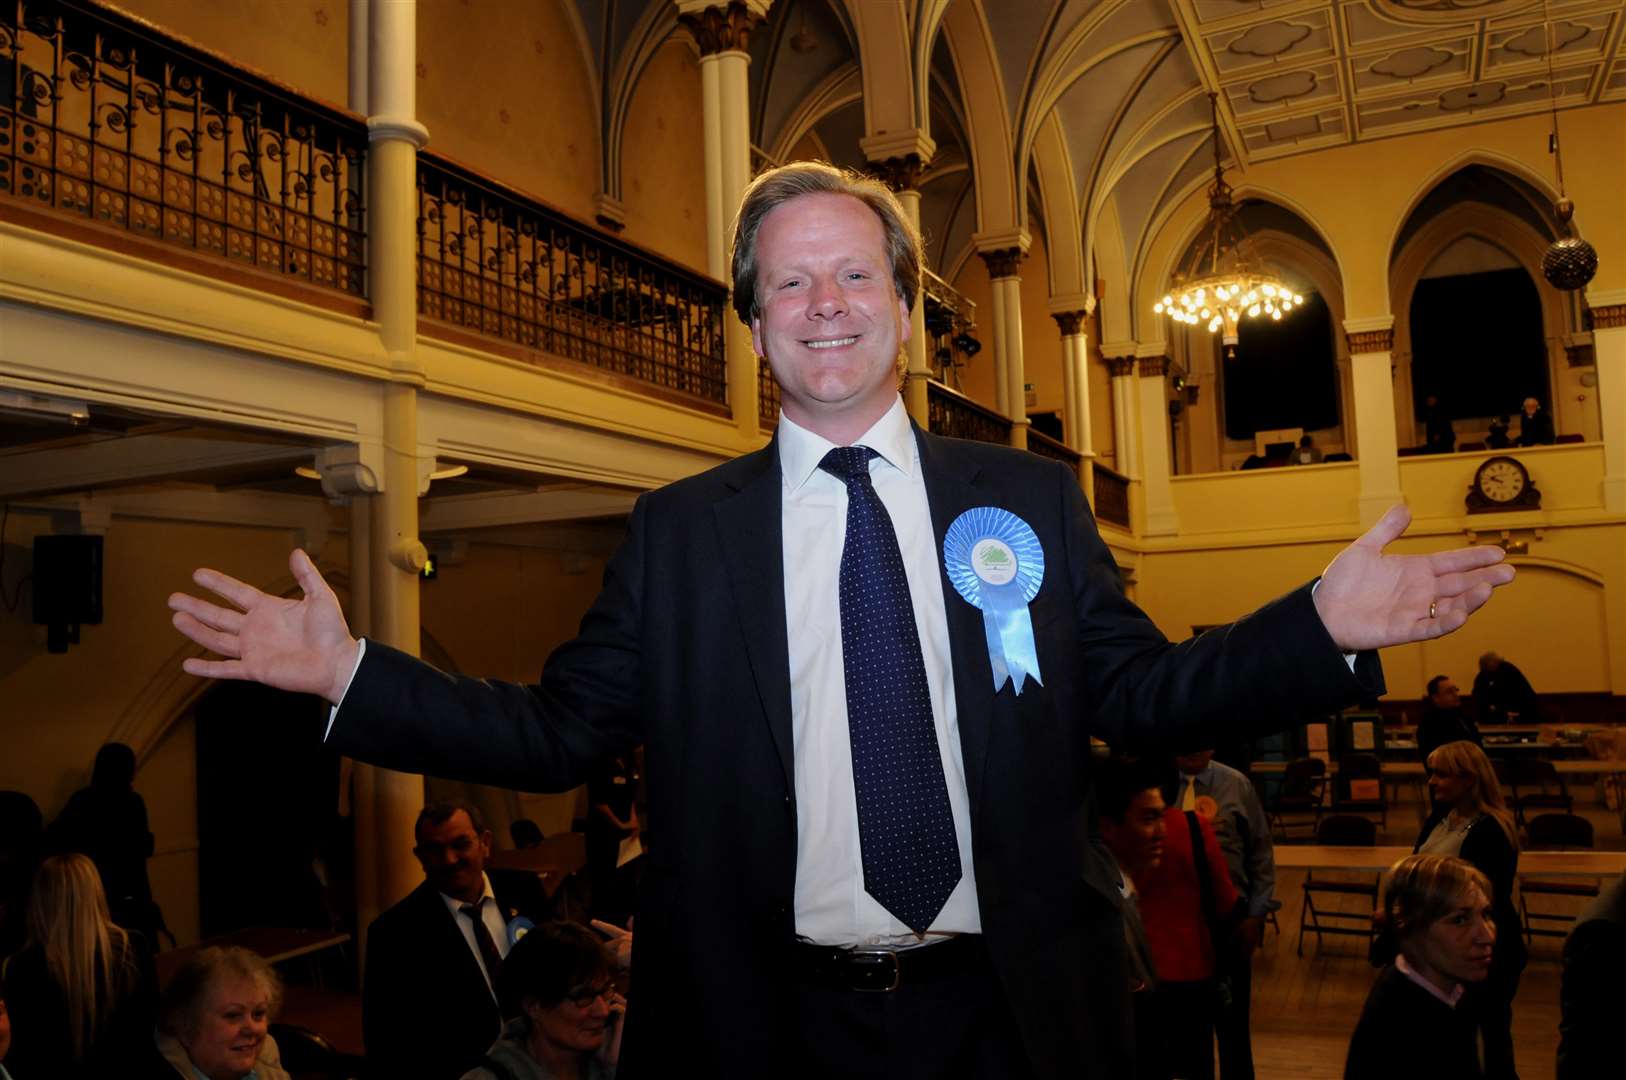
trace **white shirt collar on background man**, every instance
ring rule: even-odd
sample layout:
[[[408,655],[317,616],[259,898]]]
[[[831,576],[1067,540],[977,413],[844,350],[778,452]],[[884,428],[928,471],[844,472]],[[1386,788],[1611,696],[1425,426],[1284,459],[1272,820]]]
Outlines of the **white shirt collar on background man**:
[[[481,907],[482,918],[500,956],[506,957],[510,947],[507,924],[502,912],[497,903],[489,877],[483,874],[483,896],[489,901]],[[490,972],[486,971],[484,961],[475,938],[472,921],[460,911],[466,902],[443,893],[438,893],[448,910],[485,976],[495,998],[495,987]]]
[[[864,890],[846,699],[839,602],[839,577],[848,501],[846,484],[818,467],[834,444],[781,415],[776,442],[783,482],[782,528],[797,820],[797,864],[794,899],[796,933],[818,944],[905,947],[922,942]],[[873,485],[893,523],[908,580],[962,865],[962,878],[928,932],[927,943],[943,934],[982,931],[972,865],[969,803],[960,743],[940,558],[915,433],[899,397],[885,414],[855,442],[878,452],[870,466]]]

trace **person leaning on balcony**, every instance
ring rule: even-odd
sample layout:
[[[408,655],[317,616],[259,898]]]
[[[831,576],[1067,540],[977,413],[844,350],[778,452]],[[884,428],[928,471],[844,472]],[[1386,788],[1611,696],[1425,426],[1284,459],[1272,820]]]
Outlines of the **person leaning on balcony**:
[[[534,687],[452,677],[348,630],[336,598],[304,553],[290,556],[304,599],[285,602],[210,569],[193,575],[226,606],[175,593],[175,626],[221,659],[187,658],[185,670],[321,694],[336,705],[327,741],[339,752],[383,766],[527,789],[569,790],[598,759],[645,741],[649,853],[638,902],[636,972],[620,1074],[649,1075],[679,1046],[695,1068],[723,1075],[891,1076],[906,1057],[915,1076],[1129,1075],[1125,957],[1116,879],[1093,844],[1089,735],[1120,744],[1199,744],[1288,725],[1308,708],[1330,710],[1382,692],[1377,647],[1439,636],[1458,627],[1513,574],[1494,545],[1414,557],[1383,554],[1409,521],[1398,506],[1334,559],[1323,575],[1228,628],[1173,646],[1121,592],[1117,571],[1070,468],[1008,447],[940,438],[914,428],[898,394],[899,363],[921,277],[921,240],[883,184],[817,162],[766,170],[750,184],[735,225],[733,303],[782,390],[781,422],[769,447],[641,497],[578,637],[553,653]],[[979,608],[985,587],[1008,632],[988,628]]]
[[[1538,399],[1534,397],[1527,397],[1523,402],[1520,424],[1520,433],[1516,441],[1516,446],[1523,447],[1554,444],[1556,440],[1554,421],[1550,413],[1545,410]]]

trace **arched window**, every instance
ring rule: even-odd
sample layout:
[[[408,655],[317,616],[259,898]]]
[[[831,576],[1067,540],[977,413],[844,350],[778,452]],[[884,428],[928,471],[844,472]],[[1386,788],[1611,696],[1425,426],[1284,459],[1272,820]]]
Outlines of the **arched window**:
[[[1415,288],[1409,310],[1411,332],[1413,409],[1416,419],[1425,420],[1427,396],[1435,396],[1444,415],[1454,420],[1512,415],[1529,395],[1549,404],[1549,374],[1540,297],[1527,271],[1499,249],[1472,238],[1462,238],[1435,259]]]
[[[1303,305],[1278,322],[1251,318],[1240,325],[1236,358],[1223,361],[1225,430],[1229,439],[1252,440],[1255,431],[1299,427],[1307,431],[1336,427],[1339,422],[1338,391],[1333,322],[1325,299],[1313,293],[1307,294]]]

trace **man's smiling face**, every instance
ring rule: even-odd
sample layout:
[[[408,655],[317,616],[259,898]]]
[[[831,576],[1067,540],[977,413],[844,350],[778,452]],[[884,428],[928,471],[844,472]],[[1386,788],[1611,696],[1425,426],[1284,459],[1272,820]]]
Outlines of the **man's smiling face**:
[[[882,222],[861,200],[847,195],[820,193],[798,196],[773,209],[763,219],[755,240],[758,271],[758,314],[750,326],[756,351],[767,358],[781,388],[783,413],[794,422],[842,445],[857,437],[888,409],[896,394],[898,353],[909,332],[908,310],[896,292]]]

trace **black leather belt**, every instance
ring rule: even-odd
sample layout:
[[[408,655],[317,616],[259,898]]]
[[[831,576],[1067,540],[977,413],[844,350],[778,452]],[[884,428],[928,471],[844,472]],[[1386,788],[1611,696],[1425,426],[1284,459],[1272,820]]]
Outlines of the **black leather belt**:
[[[836,989],[873,992],[892,992],[903,986],[973,972],[988,962],[982,935],[960,934],[944,942],[903,950],[847,948],[796,942],[791,953],[798,976],[807,982]]]

